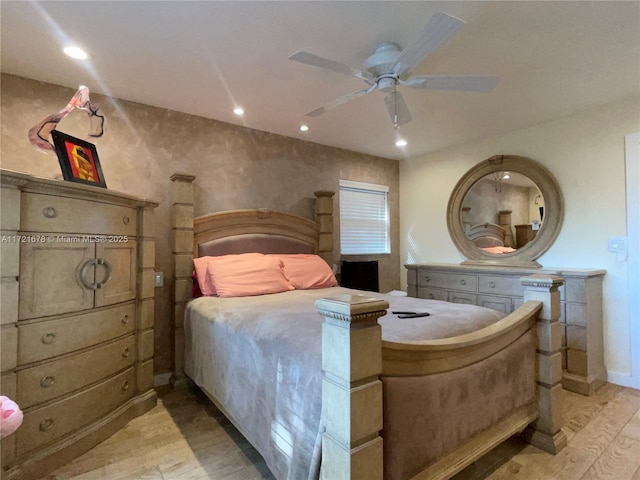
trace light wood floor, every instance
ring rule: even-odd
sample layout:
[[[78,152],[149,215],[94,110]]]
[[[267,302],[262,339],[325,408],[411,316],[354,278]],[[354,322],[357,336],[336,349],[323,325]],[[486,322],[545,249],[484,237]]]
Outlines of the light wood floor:
[[[78,459],[45,478],[49,480],[237,480],[273,479],[261,458],[248,443],[209,401],[202,393],[194,388],[162,394],[158,406],[143,416],[132,421],[118,433]],[[510,480],[514,479],[535,480],[640,480],[640,391],[606,384],[593,397],[587,397],[565,392],[565,432],[569,440],[568,447],[554,457],[513,437],[456,476],[454,480]]]

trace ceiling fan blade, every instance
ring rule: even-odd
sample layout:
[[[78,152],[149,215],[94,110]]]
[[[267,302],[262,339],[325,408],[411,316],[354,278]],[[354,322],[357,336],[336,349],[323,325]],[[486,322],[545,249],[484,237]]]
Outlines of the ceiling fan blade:
[[[305,116],[314,117],[318,116],[330,110],[350,101],[365,95],[373,91],[376,87],[375,83],[372,87],[354,92],[338,98],[328,103],[305,114]]]
[[[427,75],[413,77],[406,81],[401,81],[400,83],[409,87],[419,89],[449,90],[460,91],[485,92],[490,92],[495,89],[499,81],[499,77],[491,76],[453,75]]]
[[[430,54],[442,45],[457,32],[460,27],[465,24],[463,21],[442,12],[436,12],[428,21],[421,31],[417,40],[404,49],[395,61],[392,66],[393,71],[400,77],[407,72],[412,70],[426,58]]]
[[[358,71],[342,63],[321,57],[304,51],[300,51],[295,53],[289,57],[289,60],[329,70],[347,75],[351,75],[364,80],[373,80],[373,77],[369,74]]]
[[[407,106],[401,93],[396,91],[385,96],[384,100],[395,128],[400,127],[411,122],[412,118],[411,114]]]

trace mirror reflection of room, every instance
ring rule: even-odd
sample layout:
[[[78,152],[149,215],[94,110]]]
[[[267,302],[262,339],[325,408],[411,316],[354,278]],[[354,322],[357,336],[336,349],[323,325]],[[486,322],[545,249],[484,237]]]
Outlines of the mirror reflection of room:
[[[512,252],[523,247],[533,240],[541,227],[544,217],[544,198],[535,183],[527,177],[516,172],[500,171],[487,175],[474,184],[465,195],[462,208],[462,221],[465,235],[477,246],[490,253],[503,254]]]

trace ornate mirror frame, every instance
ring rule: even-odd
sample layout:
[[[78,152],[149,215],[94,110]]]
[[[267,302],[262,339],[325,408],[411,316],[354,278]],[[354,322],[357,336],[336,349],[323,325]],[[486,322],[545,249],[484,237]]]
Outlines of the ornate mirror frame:
[[[557,237],[561,228],[564,212],[563,198],[558,184],[551,174],[545,167],[526,157],[510,155],[496,155],[471,168],[457,183],[450,197],[447,209],[447,224],[450,235],[454,243],[459,250],[467,259],[463,264],[481,265],[491,265],[540,268],[542,266],[535,260],[549,249]],[[511,253],[497,254],[487,252],[476,246],[467,236],[464,230],[462,218],[462,207],[465,196],[474,184],[486,176],[499,171],[517,172],[530,178],[538,187],[544,199],[545,208],[544,221],[535,238],[524,246]]]

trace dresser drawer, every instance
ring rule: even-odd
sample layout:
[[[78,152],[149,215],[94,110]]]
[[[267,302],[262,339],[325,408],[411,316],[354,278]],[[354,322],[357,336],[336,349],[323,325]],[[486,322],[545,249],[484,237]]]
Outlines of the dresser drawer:
[[[78,199],[31,193],[26,193],[22,195],[21,224],[24,231],[64,233],[76,233],[135,236],[137,229],[137,211],[133,208]]]
[[[524,287],[520,282],[520,276],[506,277],[502,276],[480,275],[478,277],[478,292],[482,293],[511,296],[524,296]]]
[[[477,305],[487,308],[502,312],[506,314],[510,313],[514,310],[512,298],[508,297],[504,297],[485,295],[479,295]]]
[[[108,344],[86,352],[38,366],[22,370],[17,373],[18,397],[18,402],[23,409],[68,393],[96,382],[133,364],[135,360],[135,338],[133,335],[116,342]]]
[[[565,303],[565,323],[568,325],[576,325],[582,327],[588,327],[587,322],[588,318],[587,311],[587,305],[582,304]]]
[[[102,417],[116,408],[134,395],[134,369],[130,368],[124,372],[82,392],[44,407],[36,409],[24,415],[23,424],[16,434],[16,454],[20,455],[51,442],[88,424]]]
[[[477,295],[463,292],[459,292],[451,291],[448,295],[448,301],[452,303],[474,305],[477,303]]]
[[[477,278],[475,275],[453,274],[438,272],[426,271],[420,271],[418,274],[418,285],[422,287],[429,287],[449,289],[476,293],[477,285]]]
[[[97,344],[122,335],[133,332],[135,328],[135,303],[116,307],[75,316],[66,317],[48,321],[18,326],[18,335],[20,347],[18,357],[18,364],[22,365],[68,353]]]
[[[425,299],[448,301],[448,293],[446,290],[442,290],[419,287],[418,290],[418,298]]]

